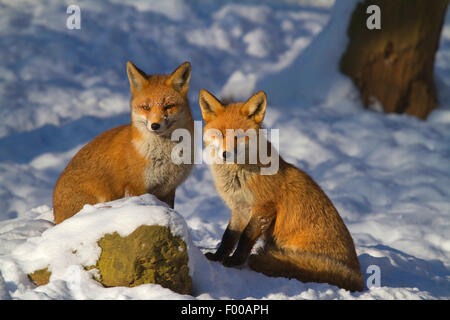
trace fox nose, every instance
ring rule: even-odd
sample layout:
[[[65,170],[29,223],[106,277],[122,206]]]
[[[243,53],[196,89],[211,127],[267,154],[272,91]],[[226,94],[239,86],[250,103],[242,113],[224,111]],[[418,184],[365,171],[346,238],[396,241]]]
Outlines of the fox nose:
[[[151,125],[151,129],[154,130],[158,130],[160,128],[160,124],[158,123],[152,123]]]
[[[224,160],[226,160],[226,159],[231,157],[231,153],[227,151],[224,151],[222,155]]]

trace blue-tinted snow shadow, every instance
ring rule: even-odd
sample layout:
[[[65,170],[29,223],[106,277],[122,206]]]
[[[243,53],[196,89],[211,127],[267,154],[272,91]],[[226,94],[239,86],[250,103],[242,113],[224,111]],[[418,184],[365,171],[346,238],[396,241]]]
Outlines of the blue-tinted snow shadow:
[[[274,296],[281,293],[289,297],[297,296],[303,292],[307,293],[305,299],[314,299],[321,298],[328,299],[336,298],[336,293],[329,293],[330,285],[323,283],[303,283],[294,279],[290,279],[279,277],[266,277],[262,280],[262,275],[251,270],[246,266],[241,269],[233,268],[226,268],[216,262],[210,262],[210,268],[203,269],[204,273],[198,281],[200,286],[205,285],[214,298],[227,297],[234,299],[243,299],[247,297],[258,299]],[[361,269],[363,273],[365,286],[363,292],[353,292],[351,296],[358,298],[365,295],[369,290],[366,285],[369,276],[366,272],[368,266],[373,265],[379,266],[381,271],[381,286],[391,288],[416,288],[422,291],[426,291],[436,298],[446,298],[450,296],[449,270],[440,260],[426,260],[414,257],[403,252],[383,245],[368,247],[380,252],[381,257],[375,257],[368,254],[362,254],[358,257],[361,264]],[[217,282],[213,289],[206,283],[212,279]],[[314,294],[309,289],[316,291],[322,294]],[[197,294],[205,293],[201,289]]]
[[[450,295],[450,270],[439,260],[426,260],[418,258],[396,249],[383,245],[367,247],[381,251],[382,257],[375,257],[366,253],[359,255],[359,259],[365,280],[366,285],[367,279],[372,273],[366,274],[367,267],[374,264],[380,268],[381,278],[381,287],[406,288],[417,288],[422,291],[427,291],[434,297],[448,298]]]
[[[90,116],[85,116],[77,120],[69,122],[63,125],[46,125],[30,131],[15,133],[5,137],[0,138],[0,161],[11,161],[22,164],[27,163],[39,155],[50,152],[65,152],[81,144],[85,144],[101,133],[107,130],[123,124],[129,123],[130,119],[129,112],[106,118]]]

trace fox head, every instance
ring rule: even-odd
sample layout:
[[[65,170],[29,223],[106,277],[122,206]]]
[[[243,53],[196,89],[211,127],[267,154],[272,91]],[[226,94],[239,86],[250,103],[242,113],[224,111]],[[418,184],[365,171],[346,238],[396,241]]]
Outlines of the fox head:
[[[239,156],[240,151],[245,151],[246,157],[244,161],[248,161],[248,156],[252,156],[252,152],[256,153],[255,149],[249,150],[251,142],[257,143],[262,122],[264,118],[267,103],[266,94],[262,91],[258,92],[245,102],[233,103],[225,105],[206,90],[201,90],[199,96],[199,102],[203,118],[205,122],[204,133],[204,142],[206,147],[212,144],[211,150],[215,150],[215,154],[210,156],[216,158],[220,157],[228,162],[234,162]],[[252,133],[255,139],[252,140]],[[257,148],[257,145],[253,147]]]
[[[187,123],[193,122],[188,102],[187,96],[191,74],[191,66],[189,62],[185,62],[169,75],[148,75],[144,72],[136,67],[132,62],[127,61],[127,73],[129,80],[132,97],[131,102],[131,116],[133,125],[144,131],[163,136],[169,135],[175,128],[180,127]]]

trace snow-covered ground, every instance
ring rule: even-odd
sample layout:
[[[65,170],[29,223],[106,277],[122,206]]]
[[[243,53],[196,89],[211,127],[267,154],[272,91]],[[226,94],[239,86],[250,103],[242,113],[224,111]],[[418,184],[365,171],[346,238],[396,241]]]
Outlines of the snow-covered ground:
[[[450,298],[450,13],[442,31],[440,47],[436,57],[436,80],[442,108],[433,112],[426,122],[404,115],[385,115],[362,109],[357,92],[350,81],[338,73],[337,62],[346,44],[345,29],[355,1],[340,1],[333,10],[325,0],[314,6],[308,1],[298,1],[310,5],[271,1],[196,1],[192,0],[154,1],[78,1],[82,18],[81,30],[66,30],[66,8],[72,1],[21,1],[0,1],[0,299],[127,298],[133,299],[164,298],[193,298],[174,293],[157,285],[146,285],[133,288],[104,288],[92,291],[75,290],[68,277],[38,289],[28,280],[16,255],[28,239],[40,239],[43,232],[51,228],[51,196],[56,179],[73,155],[85,144],[101,132],[129,121],[129,92],[124,63],[129,59],[148,73],[168,73],[185,60],[191,61],[193,70],[189,97],[195,118],[199,120],[198,91],[203,88],[228,98],[247,98],[249,93],[262,89],[267,91],[269,104],[265,122],[267,128],[280,128],[280,153],[288,161],[309,173],[331,198],[352,233],[364,276],[369,265],[378,265],[381,271],[381,287],[373,287],[361,293],[351,293],[326,284],[304,283],[283,278],[270,278],[245,268],[241,269],[226,268],[197,256],[201,272],[194,276],[194,299],[246,299],[391,299]],[[192,175],[177,191],[175,209],[185,218],[194,244],[202,251],[213,251],[220,241],[230,213],[216,192],[207,164],[197,165]],[[83,280],[87,287],[94,285],[88,277]]]

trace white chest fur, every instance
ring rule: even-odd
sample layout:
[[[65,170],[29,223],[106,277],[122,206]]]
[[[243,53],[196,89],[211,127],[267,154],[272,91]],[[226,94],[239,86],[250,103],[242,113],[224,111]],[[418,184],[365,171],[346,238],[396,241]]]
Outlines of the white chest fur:
[[[173,190],[189,176],[193,166],[192,164],[175,164],[172,160],[171,154],[173,149],[178,143],[170,140],[170,138],[161,137],[150,133],[143,142],[135,143],[135,146],[142,156],[148,159],[149,163],[147,167],[144,171],[143,179],[145,188],[151,193],[157,196],[164,196]]]
[[[253,195],[246,185],[248,180],[252,178],[256,173],[250,171],[241,169],[239,166],[232,164],[212,164],[212,172],[216,187],[219,193],[231,210],[249,211],[253,205]]]

